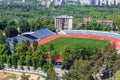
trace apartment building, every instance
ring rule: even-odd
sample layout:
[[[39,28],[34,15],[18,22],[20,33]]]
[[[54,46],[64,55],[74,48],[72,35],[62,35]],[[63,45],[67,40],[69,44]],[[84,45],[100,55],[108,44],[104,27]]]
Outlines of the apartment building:
[[[55,6],[61,5],[63,1],[61,0],[53,0]]]
[[[61,16],[57,16],[55,19],[55,25],[56,31],[63,30],[72,30],[73,18],[72,16],[62,15]]]
[[[96,0],[96,5],[101,5],[99,6],[107,5],[111,6],[112,5],[118,5],[120,2],[120,0]]]
[[[96,20],[97,23],[104,25],[108,25],[112,27],[114,22],[113,20]]]
[[[80,0],[80,4],[83,5],[91,5],[92,4],[92,0]]]
[[[41,4],[45,6],[49,7],[51,3],[51,0],[41,0]]]

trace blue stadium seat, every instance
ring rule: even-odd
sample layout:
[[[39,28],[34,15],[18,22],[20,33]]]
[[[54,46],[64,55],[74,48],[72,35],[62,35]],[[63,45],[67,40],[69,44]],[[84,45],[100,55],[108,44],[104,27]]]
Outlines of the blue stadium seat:
[[[104,36],[102,35],[111,37],[115,38],[120,39],[120,34],[111,32],[106,32],[100,31],[86,30],[63,30],[58,33],[59,34],[91,34],[100,35]]]

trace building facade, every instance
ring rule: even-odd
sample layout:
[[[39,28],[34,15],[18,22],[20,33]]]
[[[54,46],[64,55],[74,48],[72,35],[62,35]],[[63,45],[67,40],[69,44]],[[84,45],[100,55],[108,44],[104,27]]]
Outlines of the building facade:
[[[55,6],[61,5],[62,4],[62,0],[53,0]]]
[[[91,22],[91,19],[89,18],[84,18],[83,20],[84,24],[87,24]]]
[[[99,6],[107,5],[111,6],[112,5],[118,5],[120,2],[120,0],[96,0],[96,5],[101,5]]]
[[[41,0],[41,4],[47,7],[49,7],[51,4],[51,0]]]
[[[92,0],[80,0],[80,4],[83,5],[91,5],[92,4]]]
[[[112,20],[96,20],[97,23],[104,25],[110,25],[108,26],[113,27],[113,25],[114,21]]]
[[[72,30],[73,18],[72,16],[63,15],[61,16],[57,16],[55,19],[55,27],[56,31],[63,30]]]

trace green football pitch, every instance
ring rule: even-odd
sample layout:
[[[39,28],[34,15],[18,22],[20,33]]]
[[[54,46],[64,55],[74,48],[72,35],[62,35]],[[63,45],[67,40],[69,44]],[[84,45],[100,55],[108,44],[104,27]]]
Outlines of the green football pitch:
[[[74,38],[60,37],[62,38],[58,38],[48,43],[44,44],[44,45],[47,50],[48,51],[49,51],[50,45],[53,44],[55,49],[55,51],[59,52],[63,52],[66,47],[73,48],[76,46],[80,46],[82,48],[86,48],[84,47],[88,48],[87,47],[91,48],[95,49],[93,48],[98,48],[104,50],[106,46],[110,43],[110,41],[104,40],[100,40],[85,38]]]

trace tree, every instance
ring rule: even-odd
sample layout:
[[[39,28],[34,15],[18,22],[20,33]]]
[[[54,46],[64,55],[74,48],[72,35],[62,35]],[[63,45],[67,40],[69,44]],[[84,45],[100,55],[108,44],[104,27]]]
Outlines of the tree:
[[[48,74],[52,72],[53,70],[53,64],[51,62],[47,62],[47,63],[43,65],[42,69],[43,71],[48,73]]]
[[[33,47],[34,51],[35,51],[38,45],[38,42],[37,41],[33,41]]]
[[[12,65],[12,56],[8,56],[7,59],[7,63],[9,68],[10,67],[11,69]]]
[[[120,80],[120,71],[117,71],[115,75],[115,80]]]
[[[5,44],[5,37],[2,35],[0,35],[0,44]]]
[[[26,59],[26,65],[29,70],[31,65],[32,67],[32,62],[31,64],[32,60],[32,57],[31,56],[27,56]]]
[[[44,47],[45,46],[39,45],[36,50],[33,54],[34,57],[37,57],[35,58],[39,60],[37,61],[38,63],[38,67],[41,67],[46,63],[45,58],[45,53],[46,51]]]
[[[62,66],[63,70],[64,68],[69,70],[73,62],[72,59],[71,51],[69,47],[66,47],[63,53],[62,54]]]
[[[8,44],[0,44],[0,55],[4,55],[2,54],[9,55],[10,53],[10,52]]]
[[[5,31],[4,29],[6,37],[13,37],[18,35],[18,32],[16,28],[11,26],[6,28],[5,27]]]
[[[90,63],[87,61],[79,60],[75,60],[74,64],[73,64],[68,72],[68,74],[67,72],[64,76],[64,79],[62,80],[89,80],[90,75],[91,77],[90,72]]]
[[[17,54],[26,56],[26,52],[28,49],[28,47],[25,42],[19,42],[15,47],[15,49],[14,49]]]
[[[35,71],[38,67],[38,58],[37,57],[33,57],[32,60],[32,65]]]
[[[16,24],[16,22],[14,20],[10,19],[9,21],[8,19],[7,26],[15,26]]]
[[[30,46],[30,41],[28,40],[25,42],[27,46]]]
[[[20,58],[18,62],[22,70],[23,68],[24,70],[23,66],[25,63],[25,56],[21,55],[23,56],[20,56]]]
[[[24,72],[21,76],[21,80],[29,80],[30,76],[31,75],[25,75],[25,74]]]
[[[54,50],[54,45],[52,44],[51,43],[49,49],[50,51]]]
[[[115,22],[116,27],[117,26],[119,32],[120,30],[120,16],[117,16],[114,22]]]
[[[17,55],[13,55],[12,58],[12,63],[15,69],[16,67],[17,69],[18,63],[18,56]]]
[[[50,58],[53,64],[54,64],[54,63],[56,60],[57,56],[59,56],[61,55],[56,52],[57,51],[52,51],[50,54]]]
[[[3,69],[4,67],[4,63],[2,55],[0,55],[0,69]]]
[[[20,20],[18,25],[20,29],[20,33],[26,32],[31,30],[30,29],[29,23],[26,19],[22,19]]]
[[[59,80],[59,79],[56,75],[55,71],[54,70],[49,73],[48,74],[48,75],[46,80]]]
[[[15,37],[13,40],[13,43],[14,47],[17,45],[18,41]]]
[[[7,19],[3,19],[1,20],[0,21],[0,29],[3,30],[6,28],[7,24]]]

